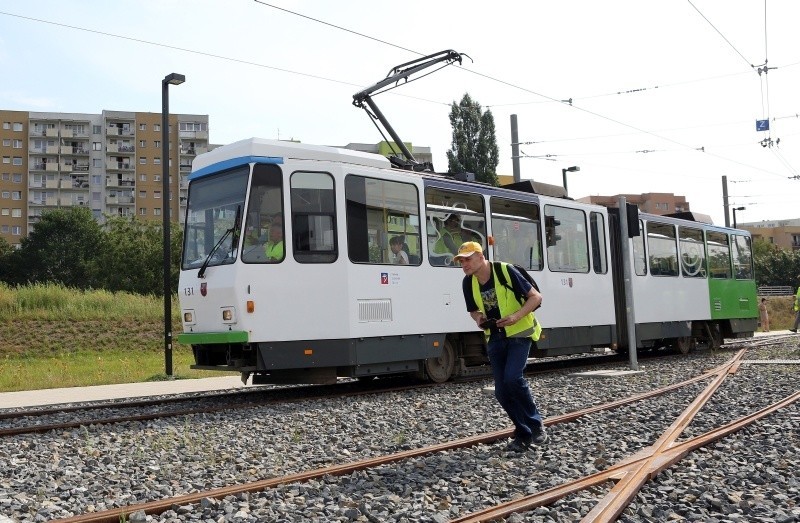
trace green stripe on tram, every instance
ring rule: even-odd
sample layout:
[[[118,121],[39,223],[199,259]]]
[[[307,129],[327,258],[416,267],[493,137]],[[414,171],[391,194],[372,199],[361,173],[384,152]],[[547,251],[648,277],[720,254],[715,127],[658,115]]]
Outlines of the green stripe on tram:
[[[237,343],[247,343],[250,339],[247,331],[226,331],[224,332],[200,333],[181,333],[177,335],[178,342],[182,344],[193,345],[220,344]]]

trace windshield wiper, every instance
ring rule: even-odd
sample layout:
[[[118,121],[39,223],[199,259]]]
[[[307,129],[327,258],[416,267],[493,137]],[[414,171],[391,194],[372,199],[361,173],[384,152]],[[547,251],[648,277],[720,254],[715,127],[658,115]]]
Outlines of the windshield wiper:
[[[224,234],[212,249],[207,256],[198,272],[198,278],[203,278],[205,271],[209,264],[212,257],[227,237],[232,234],[238,229],[241,218],[241,206],[237,206],[236,216],[232,227],[226,230]],[[230,254],[232,258],[235,248],[235,242],[232,238]]]

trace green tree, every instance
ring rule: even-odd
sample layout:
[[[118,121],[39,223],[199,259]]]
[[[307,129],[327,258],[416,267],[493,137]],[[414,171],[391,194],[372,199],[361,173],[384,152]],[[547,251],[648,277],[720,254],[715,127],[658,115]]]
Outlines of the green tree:
[[[17,273],[13,279],[17,283],[55,282],[70,287],[84,289],[96,287],[97,281],[95,277],[93,261],[101,245],[103,232],[100,226],[94,219],[90,210],[85,207],[73,207],[66,209],[58,209],[44,212],[28,237],[21,239],[20,248],[16,253],[22,263],[17,264]]]
[[[494,186],[499,185],[496,170],[499,160],[499,154],[497,145],[494,120],[490,110],[482,111],[480,104],[472,100],[467,92],[459,104],[453,102],[449,118],[453,132],[451,149],[447,151],[449,173],[467,172],[474,173],[477,181],[483,182]]]
[[[103,241],[95,262],[98,278],[103,288],[112,291],[124,291],[141,294],[163,295],[163,239],[161,222],[143,221],[136,218],[112,217],[107,220]],[[170,280],[173,293],[177,288],[182,240],[181,227],[174,221],[171,225],[170,262]]]

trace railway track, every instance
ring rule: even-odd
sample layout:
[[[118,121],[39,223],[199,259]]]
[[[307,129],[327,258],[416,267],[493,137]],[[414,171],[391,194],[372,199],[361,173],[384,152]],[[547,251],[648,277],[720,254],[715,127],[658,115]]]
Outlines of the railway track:
[[[593,510],[585,517],[585,521],[614,521],[642,486],[650,479],[691,452],[731,434],[798,401],[800,390],[764,407],[680,442],[678,438],[690,422],[730,376],[743,371],[742,363],[747,350],[742,349],[725,363],[684,381],[618,400],[548,418],[547,425],[551,427],[576,422],[582,418],[661,396],[683,388],[708,382],[703,390],[670,425],[655,442],[599,472],[572,479],[554,487],[520,496],[516,499],[461,516],[453,521],[488,521],[509,516],[514,513],[529,511],[580,491],[614,484],[597,502]],[[511,435],[511,429],[495,431],[383,456],[215,489],[63,519],[64,523],[83,522],[119,522],[133,513],[158,514],[177,506],[185,507],[210,499],[218,499],[246,492],[256,492],[284,485],[315,480],[326,477],[346,475],[412,459],[496,442]]]
[[[397,392],[424,387],[435,387],[439,384],[411,382],[405,378],[387,378],[368,381],[348,381],[334,385],[300,386],[272,388],[258,388],[227,393],[218,393],[185,397],[161,397],[157,399],[141,399],[96,403],[85,405],[64,405],[52,408],[34,409],[0,413],[0,437],[4,437],[97,425],[150,420],[239,409],[245,409],[277,404],[328,398]],[[624,356],[612,354],[571,358],[554,358],[542,361],[533,360],[528,367],[527,373],[531,375],[559,370],[594,366],[619,362]],[[488,371],[457,379],[455,384],[483,380],[491,373]],[[119,411],[135,410],[147,409],[148,412],[131,414]],[[70,418],[65,421],[58,418]]]

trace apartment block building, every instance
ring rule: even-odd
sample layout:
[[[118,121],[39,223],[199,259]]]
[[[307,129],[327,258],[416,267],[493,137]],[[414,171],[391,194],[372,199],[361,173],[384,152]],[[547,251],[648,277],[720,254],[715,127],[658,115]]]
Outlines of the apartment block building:
[[[785,220],[777,220],[757,222],[739,223],[737,227],[751,232],[754,240],[762,239],[782,249],[795,251],[800,249],[800,219],[789,219]]]
[[[46,210],[76,206],[87,206],[101,224],[108,216],[138,216],[144,219],[162,220],[163,201],[163,162],[168,162],[170,191],[170,212],[173,220],[182,221],[184,216],[189,174],[193,157],[209,150],[208,133],[208,115],[169,114],[169,152],[165,154],[162,142],[161,113],[130,112],[105,110],[98,114],[30,112],[0,110],[0,236],[15,246],[30,232]]]
[[[619,196],[624,196],[627,203],[637,205],[640,211],[652,214],[663,215],[690,211],[690,206],[684,196],[675,195],[672,193],[644,193],[642,194],[623,194],[611,196],[604,196],[596,195],[579,198],[579,202],[596,204],[608,207],[617,207],[617,204]]]

